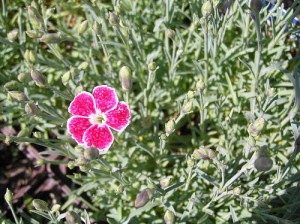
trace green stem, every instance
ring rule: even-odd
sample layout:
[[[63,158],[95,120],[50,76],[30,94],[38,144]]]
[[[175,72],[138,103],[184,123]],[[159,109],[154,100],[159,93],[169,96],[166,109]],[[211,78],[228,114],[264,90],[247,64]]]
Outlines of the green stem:
[[[19,224],[19,222],[16,215],[11,203],[8,204],[11,211],[16,224]]]

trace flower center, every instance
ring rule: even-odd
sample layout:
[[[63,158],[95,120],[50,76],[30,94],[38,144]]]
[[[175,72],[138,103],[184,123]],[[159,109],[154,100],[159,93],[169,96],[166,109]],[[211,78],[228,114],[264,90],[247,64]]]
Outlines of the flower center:
[[[101,124],[105,123],[106,119],[105,115],[103,113],[99,112],[95,113],[97,114],[90,115],[90,122],[93,124]]]

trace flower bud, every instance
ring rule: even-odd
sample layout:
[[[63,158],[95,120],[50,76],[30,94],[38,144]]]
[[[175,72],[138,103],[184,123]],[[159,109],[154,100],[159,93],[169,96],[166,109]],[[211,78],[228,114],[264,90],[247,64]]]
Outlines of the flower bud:
[[[119,185],[115,190],[116,194],[120,194],[124,191],[124,187],[121,185]]]
[[[254,163],[255,168],[259,171],[267,171],[271,169],[273,165],[273,161],[269,158],[265,156],[260,156],[262,157],[257,158]]]
[[[188,113],[192,110],[193,105],[193,101],[189,100],[187,101],[185,101],[182,108],[182,112],[183,114]]]
[[[89,63],[86,61],[85,61],[81,63],[78,67],[79,70],[86,70],[88,67]]]
[[[29,74],[25,73],[20,73],[17,78],[20,82],[27,83],[30,79],[30,78]]]
[[[11,42],[15,41],[17,38],[18,33],[18,29],[15,29],[11,31],[7,34],[7,39]]]
[[[101,29],[99,23],[96,21],[94,21],[92,28],[94,30],[95,34],[99,35],[101,31]]]
[[[66,215],[65,217],[68,224],[81,224],[81,219],[80,217],[76,212],[72,211],[68,211],[67,213],[66,211]]]
[[[53,207],[51,209],[51,213],[56,213],[54,212],[60,211],[58,210],[62,207],[60,206],[62,205],[57,204],[53,205]]]
[[[37,158],[36,163],[37,166],[41,166],[47,163],[46,162],[44,159],[43,159],[38,159]]]
[[[187,166],[189,167],[193,167],[194,165],[194,160],[192,159],[188,159],[187,162]]]
[[[267,92],[267,97],[271,98],[275,95],[276,91],[275,88],[269,88]]]
[[[117,15],[111,12],[109,12],[109,21],[112,26],[118,26],[119,24],[119,19]]]
[[[253,12],[258,13],[259,13],[262,8],[263,4],[262,6],[262,1],[260,0],[251,0],[250,3],[250,7]]]
[[[203,146],[202,145],[199,149],[195,150],[194,150],[193,154],[194,158],[198,160],[202,159],[207,160],[214,159],[216,156],[215,152],[211,149],[207,147]]]
[[[35,30],[29,30],[27,31],[26,32],[26,33],[29,37],[34,39],[42,37],[43,33],[41,31]]]
[[[174,131],[175,125],[175,121],[172,119],[168,121],[165,125],[165,131],[167,135],[169,135]]]
[[[249,136],[247,141],[248,145],[252,147],[255,146],[256,142],[256,140],[251,136]]]
[[[91,147],[92,148],[88,148],[84,150],[84,154],[83,154],[85,159],[90,160],[94,160],[98,158],[99,156],[99,150],[97,148]]]
[[[75,146],[74,150],[79,153],[82,154],[83,154],[85,149],[82,147],[78,145],[76,146]]]
[[[46,77],[41,74],[41,73],[36,70],[32,70],[31,73],[31,77],[37,86],[42,87],[43,87],[48,84]]]
[[[38,131],[34,132],[33,131],[33,135],[34,137],[39,139],[42,138],[42,133]]]
[[[37,61],[37,57],[36,53],[35,53],[31,50],[26,50],[24,54],[24,57],[27,62],[33,64]]]
[[[195,94],[194,91],[189,90],[187,94],[187,99],[189,100],[193,98]]]
[[[259,135],[263,129],[265,125],[265,122],[264,118],[258,118],[255,122],[251,123],[248,128],[248,132],[250,136],[255,137],[259,136]]]
[[[8,91],[9,96],[14,99],[18,101],[27,101],[28,99],[26,95],[22,92],[18,91]]]
[[[85,20],[79,24],[78,29],[77,31],[79,35],[85,33],[88,27],[88,20]]]
[[[129,29],[125,26],[121,26],[120,29],[121,32],[124,37],[128,38],[129,36]]]
[[[151,61],[148,65],[148,70],[151,71],[155,71],[157,67],[156,63],[152,61],[152,63]]]
[[[77,158],[75,162],[76,167],[77,166],[81,166],[84,165],[88,163],[88,161],[85,157],[81,156],[82,157]]]
[[[135,200],[135,207],[140,208],[138,207],[143,207],[144,205],[150,201],[153,196],[153,190],[148,188],[147,188],[142,191],[142,192],[138,194]]]
[[[34,116],[38,114],[38,107],[34,104],[36,103],[30,102],[28,102],[25,106],[25,110],[26,114],[30,116]]]
[[[84,172],[88,172],[90,169],[90,165],[88,164],[83,164],[85,165],[80,165],[79,167],[80,171]]]
[[[169,185],[170,187],[171,178],[169,177],[165,177],[160,180],[160,185],[162,189],[163,187],[163,189],[168,187]]]
[[[40,211],[48,211],[49,209],[48,210],[48,205],[45,201],[38,199],[34,199],[32,202],[33,207],[37,210]]]
[[[75,165],[75,162],[73,161],[69,161],[67,165],[69,169],[72,169],[70,170],[74,169]]]
[[[172,211],[168,210],[167,210],[164,215],[164,220],[166,224],[171,224],[175,223],[175,215]]]
[[[8,204],[12,204],[13,198],[13,194],[7,187],[6,192],[4,196],[5,200],[7,203]]]
[[[41,15],[39,13],[36,8],[32,7],[33,6],[28,6],[28,14],[30,22],[35,29],[41,29],[42,27],[43,22],[42,19]]]
[[[64,73],[61,79],[63,84],[63,85],[67,85],[67,84],[71,77],[71,73],[72,72],[68,71]]]
[[[232,192],[234,195],[240,195],[241,191],[241,188],[239,187],[235,187]]]
[[[122,88],[125,91],[129,91],[131,89],[132,83],[132,78],[131,71],[128,66],[124,66],[120,69],[119,74],[119,78],[121,82]]]
[[[201,78],[196,84],[196,89],[201,92],[203,92],[203,91],[205,88],[205,84]]]
[[[211,15],[212,13],[212,9],[213,11],[212,5],[210,1],[206,1],[202,6],[201,10],[203,17],[207,17]]]
[[[172,39],[174,41],[175,40],[176,32],[175,31],[171,29],[167,29],[167,34],[168,38]]]
[[[8,90],[13,90],[18,88],[19,84],[17,81],[13,80],[10,81],[6,83],[5,83],[3,87],[7,90],[10,91]]]
[[[79,85],[81,86],[77,86],[75,89],[75,95],[76,95],[83,91],[83,86]]]
[[[62,40],[61,35],[58,33],[46,33],[48,34],[44,34],[40,39],[40,41],[45,43],[48,44],[57,44],[61,42]]]
[[[167,138],[166,133],[165,135],[164,133],[160,135],[160,140],[166,140]]]

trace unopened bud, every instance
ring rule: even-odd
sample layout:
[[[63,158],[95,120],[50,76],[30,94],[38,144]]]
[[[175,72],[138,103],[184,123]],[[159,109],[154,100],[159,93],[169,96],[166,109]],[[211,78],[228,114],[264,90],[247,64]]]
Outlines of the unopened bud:
[[[75,162],[73,161],[69,161],[67,165],[69,169],[72,169],[70,170],[74,169],[75,165]]]
[[[47,33],[49,34],[44,34],[40,39],[40,41],[45,43],[48,44],[57,44],[61,42],[62,40],[61,35],[58,33]]]
[[[203,91],[205,88],[205,84],[201,78],[196,84],[196,89],[201,92],[203,92]]]
[[[175,215],[172,211],[168,210],[167,210],[164,215],[164,220],[166,224],[171,224],[175,223]]]
[[[259,135],[263,129],[265,125],[265,119],[263,118],[258,118],[257,120],[249,125],[248,130],[249,135],[250,135],[255,138],[255,137],[259,136]]]
[[[46,162],[44,159],[43,159],[38,159],[37,158],[36,163],[37,166],[41,166],[47,163]]]
[[[62,207],[60,206],[62,205],[57,204],[53,205],[53,207],[51,209],[51,213],[56,213],[54,212],[60,211],[58,210]]]
[[[271,169],[273,165],[273,161],[269,158],[265,156],[260,156],[262,157],[257,158],[254,163],[255,168],[259,171],[267,171]]]
[[[8,204],[12,204],[13,198],[13,194],[7,187],[6,192],[4,196],[5,200],[7,203]]]
[[[169,185],[170,187],[171,179],[170,177],[165,177],[160,180],[160,185],[162,189],[163,187],[163,189],[168,187]]]
[[[194,91],[189,90],[187,94],[187,99],[189,100],[193,98],[195,94]]]
[[[142,192],[137,195],[135,202],[135,207],[140,208],[138,207],[143,207],[144,205],[150,201],[153,196],[153,190],[148,188],[147,188],[142,191]]]
[[[256,142],[256,140],[250,135],[248,138],[247,143],[250,144],[248,145],[252,147],[255,146]]]
[[[155,71],[157,67],[156,63],[152,61],[152,63],[151,61],[148,65],[148,70],[153,71]]]
[[[212,5],[210,1],[206,1],[202,6],[201,10],[203,17],[207,17],[211,15],[212,13],[212,9],[213,11]]]
[[[88,148],[84,150],[84,158],[88,160],[94,160],[98,158],[99,156],[99,150],[97,148],[91,147],[92,148]]]
[[[165,125],[165,130],[167,135],[169,135],[174,131],[175,125],[175,121],[172,119],[168,121]]]
[[[239,187],[235,187],[232,192],[234,195],[240,195],[241,191],[241,188]]]
[[[34,199],[32,202],[33,207],[37,210],[40,211],[48,211],[49,209],[48,210],[48,205],[45,201],[38,199]]]
[[[132,83],[132,77],[130,68],[126,66],[124,66],[120,69],[119,74],[119,78],[121,82],[122,88],[125,91],[129,91],[131,89]]]
[[[65,72],[62,77],[61,79],[63,84],[63,85],[67,85],[67,84],[71,77],[71,72],[69,71],[67,72]]]
[[[97,35],[99,35],[101,31],[99,23],[96,21],[94,21],[92,28]]]
[[[37,86],[42,87],[43,87],[48,84],[46,77],[41,74],[41,73],[36,70],[32,70],[31,73],[31,77]]]
[[[33,6],[28,6],[28,14],[30,22],[35,29],[41,29],[42,27],[43,22],[42,19],[41,15],[39,13],[36,8],[32,7]]]
[[[76,167],[77,166],[81,166],[84,165],[88,163],[88,161],[85,157],[81,156],[82,157],[77,158],[75,162]]]
[[[15,41],[17,39],[18,33],[18,29],[15,29],[11,31],[7,34],[7,39],[11,42]]]
[[[28,102],[25,106],[25,110],[26,114],[30,116],[34,116],[38,114],[38,108],[35,103],[31,102]]]
[[[17,78],[20,82],[27,83],[30,79],[29,73],[20,73]]]
[[[42,133],[38,131],[34,132],[33,131],[33,135],[34,137],[39,139],[42,138]]]
[[[211,149],[207,147],[203,146],[202,145],[199,149],[195,150],[194,150],[193,154],[194,158],[198,160],[202,159],[207,160],[214,159],[216,156],[215,152]]]
[[[75,146],[74,150],[79,153],[82,154],[83,154],[85,149],[82,147],[78,145],[76,146]]]
[[[122,185],[119,185],[115,190],[116,194],[121,194],[122,193],[124,189]]]
[[[267,97],[271,98],[275,95],[276,91],[275,88],[269,88],[267,92]]]
[[[78,67],[79,70],[86,70],[88,67],[89,63],[86,61],[85,61],[81,63]]]
[[[88,172],[90,169],[90,165],[88,164],[83,164],[85,165],[80,165],[79,167],[80,171],[84,172]]]
[[[120,30],[123,36],[127,38],[128,36],[129,38],[129,30],[126,26],[122,26],[121,25]]]
[[[78,31],[77,29],[78,34],[83,34],[85,31],[86,33],[86,31],[88,27],[88,20],[84,20],[83,23],[82,21],[78,27]]]
[[[72,211],[68,211],[67,213],[66,211],[66,215],[65,217],[68,224],[81,224],[81,219],[80,217],[76,212]]]
[[[75,89],[75,95],[76,95],[83,91],[83,86],[79,85],[81,86],[77,86]]]
[[[187,162],[187,166],[189,167],[193,167],[194,165],[194,160],[192,159],[188,159]]]
[[[250,3],[250,7],[253,12],[258,13],[259,13],[262,8],[263,4],[262,6],[262,1],[260,0],[251,0]]]
[[[10,81],[5,84],[4,83],[4,88],[9,91],[10,90],[14,90],[18,88],[19,84],[17,81],[13,80]]]
[[[26,32],[26,33],[29,37],[34,39],[42,37],[43,33],[41,31],[35,30],[29,30],[27,31]]]
[[[24,54],[24,57],[27,62],[33,64],[37,61],[37,57],[36,53],[31,50],[26,50]]]
[[[192,109],[193,105],[193,101],[189,100],[187,101],[185,101],[182,108],[182,113],[184,114],[189,113]]]
[[[176,32],[175,31],[171,29],[167,29],[167,34],[168,38],[173,39],[171,40],[175,40]]]
[[[109,20],[110,24],[114,26],[118,26],[119,24],[119,19],[117,15],[111,12],[109,12]]]
[[[8,91],[9,96],[14,99],[18,101],[27,101],[28,99],[26,95],[22,92],[18,91]]]

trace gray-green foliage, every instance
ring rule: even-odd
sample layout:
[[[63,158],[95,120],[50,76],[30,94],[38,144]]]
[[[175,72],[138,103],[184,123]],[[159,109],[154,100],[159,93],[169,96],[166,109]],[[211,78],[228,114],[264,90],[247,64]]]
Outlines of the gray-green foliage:
[[[50,1],[46,4],[39,1],[30,5],[37,9],[31,19],[23,1],[2,1],[0,37],[0,77],[3,84],[13,81],[17,81],[1,89],[1,122],[20,128],[19,136],[6,138],[6,142],[31,143],[46,147],[41,155],[56,154],[70,158],[69,167],[74,168],[83,152],[74,149],[76,145],[66,131],[66,121],[69,116],[67,108],[74,96],[82,90],[91,91],[95,86],[105,84],[115,88],[120,99],[129,103],[132,116],[130,126],[120,134],[115,133],[115,142],[106,155],[80,165],[81,172],[68,176],[81,187],[73,190],[61,211],[74,209],[87,218],[87,213],[71,204],[78,199],[85,203],[90,216],[99,222],[104,219],[111,223],[161,223],[167,210],[174,215],[177,223],[225,223],[230,220],[236,221],[257,220],[261,222],[299,222],[298,189],[299,173],[295,161],[294,141],[298,137],[299,81],[299,55],[291,56],[290,49],[296,47],[294,42],[287,41],[286,26],[294,15],[292,10],[285,16],[279,16],[270,27],[265,24],[270,14],[264,7],[260,13],[262,49],[258,48],[257,28],[251,17],[248,1],[212,1],[212,10],[201,9],[204,1],[189,0],[139,1],[93,1],[84,0],[80,1]],[[260,155],[262,145],[268,148],[264,155],[272,159],[274,165],[269,171],[260,172],[255,169],[254,162]],[[211,160],[197,159],[191,154],[202,146],[209,147],[217,156]],[[131,70],[130,89],[123,90],[118,71],[125,65]],[[145,206],[134,208],[135,197],[146,189],[151,189],[151,197],[147,194]],[[30,76],[32,70],[37,71],[48,80],[39,86]],[[37,105],[39,111],[32,117],[24,111],[24,105]],[[29,100],[16,100],[11,91],[24,92]],[[164,177],[171,177],[170,186],[161,189],[159,182]],[[12,41],[7,39],[7,33],[18,28],[18,38]],[[253,129],[258,118],[266,119],[262,129]],[[173,129],[165,133],[165,123],[172,121]],[[42,133],[41,138],[32,137],[33,128]],[[84,191],[90,197],[88,202],[80,196]],[[228,2],[233,4],[227,10],[223,9]],[[25,57],[26,50],[34,55]],[[62,161],[48,161],[43,162],[58,163]]]

